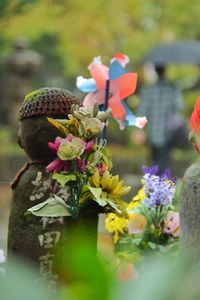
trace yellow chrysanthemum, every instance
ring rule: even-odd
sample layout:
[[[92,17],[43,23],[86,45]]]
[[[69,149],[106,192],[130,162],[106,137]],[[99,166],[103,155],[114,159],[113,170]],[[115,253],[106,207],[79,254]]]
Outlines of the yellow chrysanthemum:
[[[107,192],[108,195],[111,195],[111,198],[119,198],[127,194],[132,189],[130,188],[132,187],[123,185],[123,180],[119,180],[119,175],[117,175],[113,176],[108,170],[105,171],[101,177],[97,168],[94,174],[94,175],[89,178],[90,184],[95,187],[101,187],[104,192]]]
[[[146,196],[144,192],[144,188],[142,187],[138,192],[132,199],[132,200],[127,207],[127,211],[129,212],[140,205],[141,201],[145,199]]]
[[[144,216],[140,215],[137,211],[133,212],[136,207],[140,206],[141,202],[146,196],[144,192],[144,188],[141,188],[138,192],[137,194],[128,205],[126,209],[127,209],[128,216],[126,218],[122,216],[120,217],[113,213],[108,214],[105,223],[106,228],[109,232],[113,234],[114,242],[115,244],[119,239],[121,234],[125,233],[125,231],[128,231],[129,233],[133,233],[137,234],[142,232],[144,229],[146,225],[146,220]]]
[[[135,195],[132,200],[135,201],[143,201],[141,200],[145,199],[146,196],[144,191],[144,187],[143,186],[140,190],[139,188],[137,195],[136,193],[136,197]]]
[[[105,226],[108,231],[114,235],[114,243],[116,243],[119,239],[119,234],[123,234],[124,233],[127,226],[129,220],[128,218],[120,217],[113,213],[109,213],[105,221]]]

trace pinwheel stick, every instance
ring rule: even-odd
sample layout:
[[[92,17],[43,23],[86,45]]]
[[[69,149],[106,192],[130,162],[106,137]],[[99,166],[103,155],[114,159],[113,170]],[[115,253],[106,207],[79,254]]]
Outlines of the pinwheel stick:
[[[110,80],[108,78],[106,81],[105,95],[104,106],[104,111],[106,111],[108,107],[109,91],[110,84]],[[105,126],[102,133],[102,139],[106,139],[106,126]]]

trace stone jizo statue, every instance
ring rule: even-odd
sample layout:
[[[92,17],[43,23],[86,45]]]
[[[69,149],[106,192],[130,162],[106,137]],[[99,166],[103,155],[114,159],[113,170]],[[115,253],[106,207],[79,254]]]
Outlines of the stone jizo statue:
[[[19,117],[20,121],[19,134],[19,144],[24,150],[29,157],[29,161],[18,173],[12,184],[13,191],[10,212],[8,236],[8,261],[12,256],[16,256],[35,264],[42,276],[51,279],[56,276],[54,273],[54,262],[56,249],[62,241],[63,227],[63,218],[56,218],[38,217],[31,215],[26,215],[27,209],[46,200],[49,196],[52,190],[51,181],[48,174],[45,169],[48,164],[55,158],[53,154],[48,147],[48,141],[54,141],[56,137],[61,135],[60,131],[53,126],[47,121],[47,117],[67,118],[72,104],[80,104],[79,99],[67,90],[55,88],[43,88],[27,95],[20,110]],[[64,199],[68,197],[67,188],[59,191],[60,195]]]
[[[194,270],[199,271],[200,269],[200,161],[198,161],[191,165],[186,171],[184,175],[183,182],[183,187],[181,192],[180,201],[180,252],[184,265],[190,267]],[[192,130],[190,134],[190,139],[196,151],[200,154],[200,99],[199,97],[196,103],[192,114],[190,120],[190,126]]]

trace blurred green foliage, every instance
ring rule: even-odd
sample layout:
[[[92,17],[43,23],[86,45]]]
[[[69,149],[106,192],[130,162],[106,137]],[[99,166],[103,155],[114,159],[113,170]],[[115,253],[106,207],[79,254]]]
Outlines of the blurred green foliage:
[[[60,59],[60,66],[69,77],[73,77],[79,74],[86,75],[87,70],[86,67],[94,56],[101,55],[106,62],[115,52],[123,52],[127,53],[134,64],[140,61],[143,54],[152,46],[160,40],[169,40],[175,38],[191,38],[198,39],[200,36],[199,29],[200,21],[198,13],[200,6],[199,0],[191,0],[189,6],[187,0],[169,0],[164,2],[161,0],[152,1],[148,0],[112,0],[108,1],[102,0],[90,0],[86,1],[76,0],[2,0],[0,6],[0,22],[1,38],[4,42],[0,44],[2,52],[7,53],[14,38],[22,35],[26,36],[36,45],[40,47],[41,52],[51,55]]]
[[[22,154],[22,151],[17,144],[15,140],[13,140],[12,132],[7,128],[5,127],[4,129],[3,126],[0,130],[0,145],[1,143],[0,152],[0,156],[8,157],[13,155],[17,156]]]
[[[119,300],[123,299],[129,300],[198,300],[200,296],[199,274],[194,274],[190,269],[181,265],[174,259],[166,257],[161,259],[150,258],[139,272],[139,277],[125,281],[110,281],[109,277],[105,277],[105,269],[99,266],[99,261],[96,259],[88,260],[90,250],[87,255],[80,255],[76,263],[73,258],[74,254],[72,254],[72,261],[74,265],[74,270],[81,269],[81,274],[86,274],[87,281],[80,281],[73,284],[64,285],[54,292],[50,289],[48,283],[38,277],[33,269],[21,262],[10,264],[7,268],[7,272],[5,276],[1,274],[0,278],[1,300],[25,300],[29,299],[40,300],[91,300],[89,299]],[[100,289],[95,289],[98,284]],[[96,275],[98,271],[99,276]],[[105,283],[107,288],[105,290]],[[74,255],[77,257],[77,253]]]
[[[78,0],[0,0],[0,52],[2,57],[9,55],[15,38],[19,36],[26,36],[30,41],[32,47],[43,55],[45,68],[45,77],[50,85],[65,87],[75,92],[79,97],[85,96],[75,89],[75,79],[77,75],[90,76],[87,67],[94,56],[101,55],[103,61],[106,65],[115,52],[125,52],[130,58],[130,70],[138,69],[139,75],[139,81],[143,81],[142,74],[139,64],[144,54],[153,46],[161,41],[166,41],[176,39],[200,39],[199,27],[200,23],[199,14],[200,4],[199,0],[191,0],[189,4],[187,0],[153,0],[90,0],[86,1]],[[140,165],[148,161],[148,150],[144,147],[138,147],[131,140],[132,128],[125,129],[120,135],[118,125],[111,120],[108,131],[108,140],[115,144],[112,150],[117,162],[124,164],[125,158],[128,172],[138,172]],[[169,66],[168,75],[172,80],[179,80],[180,87],[191,85],[199,75],[199,66]],[[192,110],[199,91],[184,92],[185,107],[184,115],[188,118]],[[140,101],[134,96],[129,98],[128,103],[134,111]],[[15,152],[14,148],[3,141],[3,145],[7,145],[8,149],[2,152]],[[119,143],[123,144],[123,153],[115,147]],[[177,159],[183,160],[186,154],[182,151]],[[131,152],[125,149],[129,147],[135,149]],[[120,164],[119,169],[123,169]]]

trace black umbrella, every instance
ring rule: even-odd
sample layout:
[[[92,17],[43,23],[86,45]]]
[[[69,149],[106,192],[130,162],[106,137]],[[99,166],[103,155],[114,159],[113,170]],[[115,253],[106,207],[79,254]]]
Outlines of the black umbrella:
[[[180,63],[199,64],[200,66],[200,42],[196,41],[188,40],[184,40],[180,41],[177,41],[165,43],[162,43],[158,45],[151,49],[149,53],[146,54],[142,61],[142,63],[151,62],[158,65],[165,65],[173,63]]]

